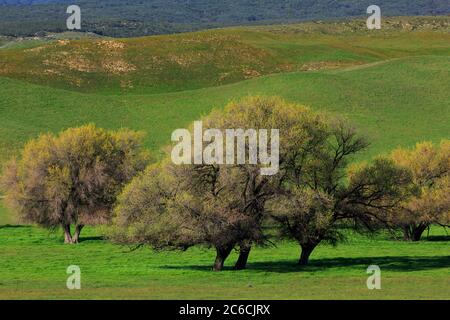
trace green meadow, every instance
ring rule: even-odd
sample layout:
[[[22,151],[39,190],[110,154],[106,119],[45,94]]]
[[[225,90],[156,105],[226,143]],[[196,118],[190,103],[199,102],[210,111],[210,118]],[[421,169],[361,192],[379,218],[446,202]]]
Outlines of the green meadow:
[[[380,235],[370,238],[348,232],[348,241],[335,247],[323,244],[312,254],[310,266],[299,268],[297,264],[299,248],[296,244],[288,242],[278,243],[276,247],[258,248],[252,251],[247,270],[234,272],[231,268],[237,257],[235,253],[228,259],[224,272],[217,273],[210,271],[214,257],[214,250],[194,248],[182,253],[176,252],[157,253],[145,248],[132,251],[127,247],[112,245],[101,238],[102,231],[91,227],[85,231],[82,242],[74,246],[63,245],[60,232],[51,232],[30,226],[2,226],[0,230],[0,271],[0,299],[448,299],[450,295],[450,258],[448,250],[449,237],[441,228],[433,228],[429,236],[419,243],[408,243]],[[78,265],[81,270],[81,290],[67,290],[66,285],[67,275],[66,270],[69,265]],[[367,290],[366,280],[370,275],[366,272],[368,266],[374,264],[381,268],[381,290]]]
[[[439,30],[410,31],[390,29],[384,32],[354,32],[337,24],[302,25],[222,29],[175,35],[128,39],[89,38],[5,45],[0,51],[0,165],[17,154],[26,141],[44,132],[54,132],[88,123],[111,129],[126,127],[146,132],[145,145],[158,158],[163,147],[169,144],[171,133],[232,100],[250,95],[281,96],[287,100],[350,119],[371,142],[369,149],[354,160],[368,160],[379,154],[387,153],[399,146],[412,146],[417,142],[427,140],[435,142],[450,138],[450,34]],[[145,248],[134,251],[103,240],[104,229],[90,226],[82,234],[82,243],[71,246],[63,245],[61,231],[20,224],[0,200],[0,299],[92,299],[417,299],[450,299],[450,238],[444,229],[436,226],[418,243],[402,242],[387,234],[365,236],[347,231],[347,241],[336,246],[322,245],[313,254],[310,266],[299,268],[296,263],[300,249],[295,243],[281,242],[272,247],[254,249],[250,256],[248,270],[232,271],[236,253],[227,262],[223,273],[210,272],[215,250],[194,247],[186,252],[154,252]],[[82,290],[72,292],[66,288],[66,267],[79,264],[82,274]],[[382,269],[382,290],[368,290],[366,268],[374,263]]]

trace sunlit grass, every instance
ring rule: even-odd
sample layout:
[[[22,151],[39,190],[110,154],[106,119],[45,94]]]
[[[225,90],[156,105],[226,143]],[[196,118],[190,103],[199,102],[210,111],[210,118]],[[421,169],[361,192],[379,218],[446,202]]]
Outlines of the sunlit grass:
[[[102,298],[151,299],[395,299],[450,299],[450,257],[448,249],[448,237],[441,228],[433,228],[431,236],[418,243],[413,243],[391,240],[385,235],[368,238],[361,235],[349,234],[348,241],[335,247],[322,245],[313,253],[310,267],[299,268],[296,263],[300,248],[293,242],[278,242],[276,247],[258,248],[251,252],[248,270],[235,272],[231,268],[236,259],[235,252],[227,262],[225,271],[218,273],[210,271],[215,254],[212,249],[193,248],[184,253],[176,252],[155,253],[146,248],[130,251],[128,247],[117,246],[102,240],[100,229],[87,228],[79,245],[63,245],[60,231],[51,232],[32,226],[0,227],[0,299],[9,298],[21,299],[26,298],[48,299],[52,298],[73,299]],[[69,265],[79,265],[82,273],[82,288],[79,292],[66,289],[66,270]],[[382,271],[382,290],[371,291],[366,288],[367,267],[373,264],[379,265]]]

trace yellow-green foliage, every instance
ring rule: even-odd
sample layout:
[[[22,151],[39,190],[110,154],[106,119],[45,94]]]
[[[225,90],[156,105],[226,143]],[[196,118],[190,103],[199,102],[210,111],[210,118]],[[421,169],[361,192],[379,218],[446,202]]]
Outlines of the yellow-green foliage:
[[[414,240],[414,231],[423,230],[432,223],[439,223],[443,225],[450,225],[450,140],[443,140],[438,146],[430,142],[418,143],[414,149],[407,149],[399,148],[392,153],[391,157],[396,164],[410,171],[412,178],[410,187],[411,193],[409,196],[404,198],[397,211],[393,213],[392,219],[395,224],[402,227],[405,232],[405,236]]]
[[[26,144],[19,159],[13,159],[6,166],[2,181],[6,197],[7,204],[16,211],[21,219],[48,227],[52,227],[74,223],[83,224],[101,223],[109,219],[109,211],[122,187],[138,172],[145,167],[148,157],[141,149],[142,133],[125,130],[121,130],[117,132],[108,131],[98,128],[93,125],[86,125],[81,127],[65,130],[58,135],[44,134]]]

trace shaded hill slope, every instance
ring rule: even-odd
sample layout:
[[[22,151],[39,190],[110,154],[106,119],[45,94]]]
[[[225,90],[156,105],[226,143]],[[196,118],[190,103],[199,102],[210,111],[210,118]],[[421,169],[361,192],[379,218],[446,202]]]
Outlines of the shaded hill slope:
[[[23,36],[45,31],[60,32],[66,30],[65,20],[67,16],[66,9],[69,4],[78,4],[82,10],[83,30],[109,36],[122,37],[127,37],[195,31],[208,28],[212,28],[241,25],[292,23],[292,22],[366,16],[366,8],[373,4],[379,5],[382,9],[383,16],[433,16],[450,14],[450,0],[379,0],[375,3],[371,0],[224,0],[220,1],[202,0],[102,0],[98,1],[90,0],[0,0],[0,34]],[[34,5],[10,5],[19,3],[24,4],[34,3]]]

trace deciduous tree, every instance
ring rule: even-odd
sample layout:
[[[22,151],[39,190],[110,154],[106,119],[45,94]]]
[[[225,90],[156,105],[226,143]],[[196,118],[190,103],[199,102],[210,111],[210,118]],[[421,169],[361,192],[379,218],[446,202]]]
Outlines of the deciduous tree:
[[[103,223],[110,219],[110,213],[117,195],[126,183],[138,172],[144,169],[148,161],[148,155],[141,150],[142,134],[127,130],[121,130],[114,132],[98,128],[93,125],[87,125],[82,127],[68,129],[57,135],[45,134],[27,143],[18,159],[11,160],[6,166],[2,180],[2,185],[6,194],[7,204],[15,210],[24,221],[38,224],[44,227],[53,228],[60,226],[64,229],[65,243],[77,243],[82,229],[84,225]],[[71,225],[75,225],[75,233],[72,237]]]
[[[116,223],[118,227],[113,238],[126,243],[149,244],[156,248],[184,248],[197,244],[214,247],[217,252],[213,270],[221,270],[226,259],[234,248],[239,248],[240,254],[235,269],[244,269],[253,244],[265,244],[267,239],[262,226],[267,214],[265,209],[266,201],[274,196],[281,182],[282,175],[286,174],[284,167],[286,162],[293,161],[302,154],[311,152],[320,139],[325,126],[323,116],[313,112],[302,106],[291,104],[277,98],[250,97],[227,105],[224,111],[216,110],[202,120],[204,128],[213,128],[222,131],[229,129],[278,129],[280,133],[279,158],[280,171],[270,176],[260,174],[263,164],[202,164],[177,166],[166,160],[160,169],[161,173],[157,173],[150,167],[145,174],[138,177],[125,191],[119,200]],[[162,173],[166,183],[156,182]],[[245,144],[245,151],[248,158],[249,144]],[[168,232],[168,227],[171,231],[171,235],[162,235]],[[274,151],[269,147],[269,154]]]
[[[419,241],[424,231],[432,224],[438,224],[447,227],[450,223],[449,214],[450,216],[450,140],[443,140],[438,147],[430,142],[418,143],[414,149],[409,149],[399,148],[392,153],[391,158],[397,165],[410,171],[412,178],[411,182],[408,186],[410,193],[391,214],[389,220],[393,227],[397,227],[404,231],[404,239],[412,241]]]

